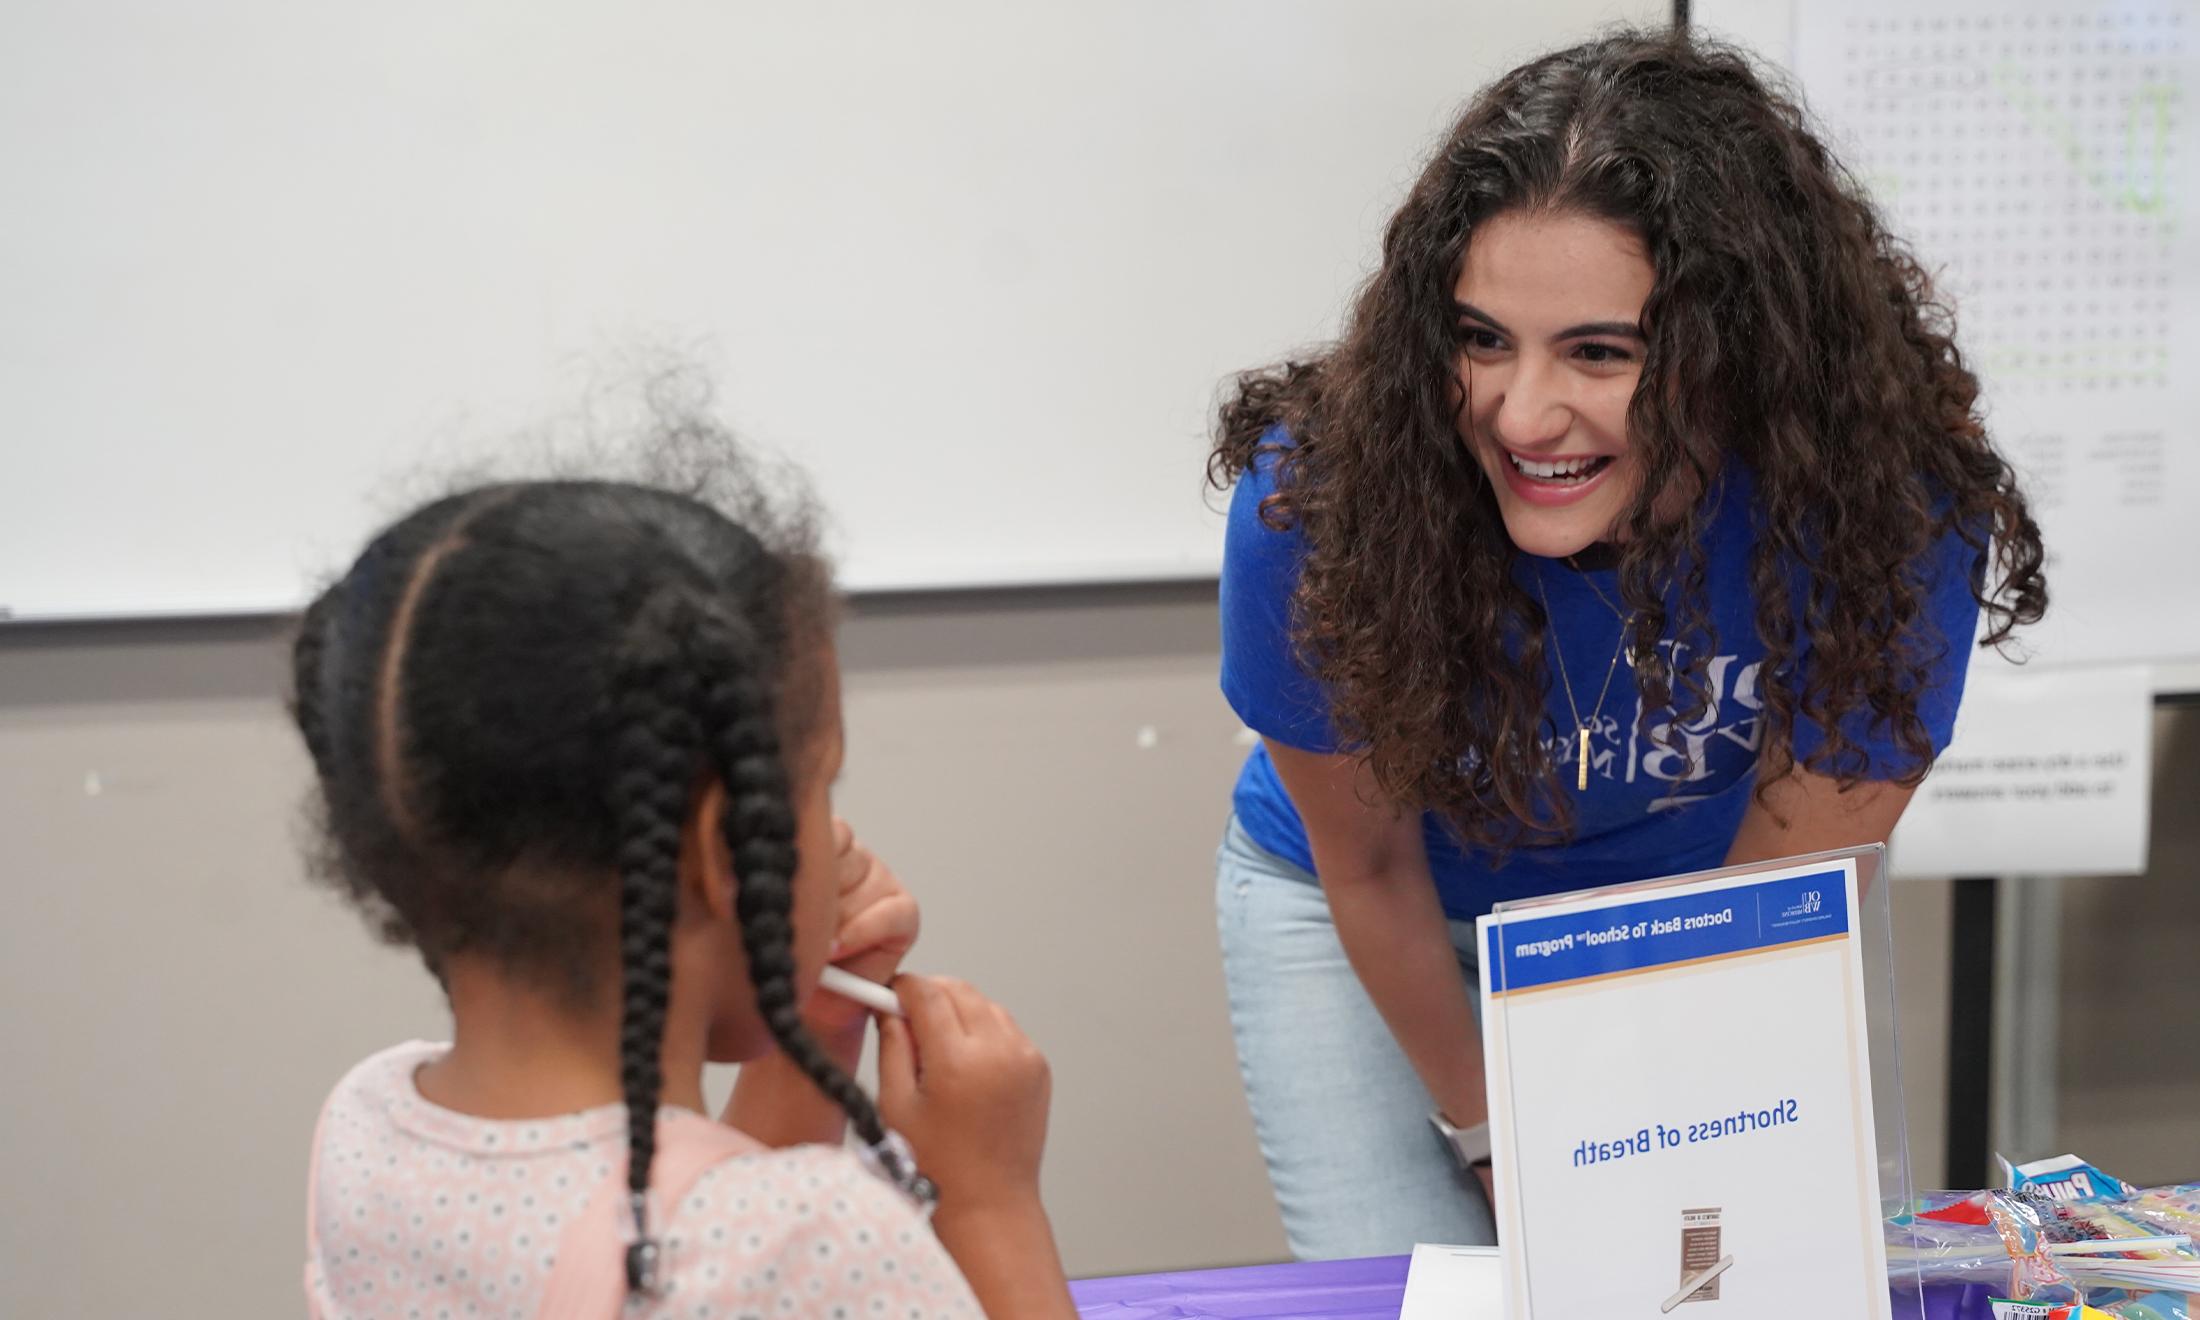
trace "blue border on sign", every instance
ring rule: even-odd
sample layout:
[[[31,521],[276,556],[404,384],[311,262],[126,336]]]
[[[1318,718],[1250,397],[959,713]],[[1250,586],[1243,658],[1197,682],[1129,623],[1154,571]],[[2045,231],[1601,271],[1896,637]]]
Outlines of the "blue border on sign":
[[[1523,990],[1768,949],[1846,934],[1850,929],[1845,871],[1832,869],[1794,877],[1742,884],[1679,896],[1646,898],[1552,916],[1490,921],[1486,947],[1493,993]]]

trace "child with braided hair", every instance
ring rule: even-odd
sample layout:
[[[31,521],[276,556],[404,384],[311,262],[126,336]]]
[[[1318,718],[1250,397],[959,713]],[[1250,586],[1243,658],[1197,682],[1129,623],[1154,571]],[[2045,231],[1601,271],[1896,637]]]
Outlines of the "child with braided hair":
[[[732,516],[672,490],[609,481],[490,485],[435,501],[388,527],[307,611],[294,649],[294,714],[317,774],[327,873],[389,941],[412,944],[445,990],[455,1023],[451,1043],[398,1045],[356,1066],[329,1098],[313,1141],[306,1290],[315,1317],[590,1316],[1052,1317],[1074,1315],[1036,1183],[1049,1093],[1045,1061],[1002,1009],[960,982],[894,975],[918,930],[915,900],[831,813],[842,742],[829,578],[806,525],[749,496]],[[908,1020],[882,1019],[877,1106],[849,1077],[868,1030],[865,1010],[814,988],[828,960],[896,988]],[[744,1062],[722,1119],[703,1115],[703,1064]]]

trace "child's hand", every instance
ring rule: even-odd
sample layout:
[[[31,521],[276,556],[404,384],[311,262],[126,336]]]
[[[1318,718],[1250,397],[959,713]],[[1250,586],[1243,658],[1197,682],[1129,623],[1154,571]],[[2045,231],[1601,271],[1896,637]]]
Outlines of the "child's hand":
[[[917,938],[921,924],[918,903],[889,868],[856,839],[847,821],[835,818],[836,872],[839,882],[838,924],[829,961],[859,976],[882,983],[892,980]],[[804,1011],[812,1032],[827,1040],[860,1033],[869,1011],[827,991],[812,995]]]
[[[1042,1054],[1002,1008],[961,981],[904,975],[893,984],[908,1014],[907,1020],[881,1019],[879,1107],[886,1122],[913,1145],[921,1168],[941,1189],[940,1214],[1036,1205],[1051,1089],[1049,1067]]]

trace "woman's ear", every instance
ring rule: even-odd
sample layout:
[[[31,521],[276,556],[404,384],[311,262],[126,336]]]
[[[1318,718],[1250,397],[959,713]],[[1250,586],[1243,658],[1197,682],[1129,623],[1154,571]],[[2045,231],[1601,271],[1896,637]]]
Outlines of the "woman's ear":
[[[727,798],[722,784],[713,777],[696,793],[682,832],[680,873],[683,900],[695,903],[713,920],[733,920],[736,878],[723,827]]]

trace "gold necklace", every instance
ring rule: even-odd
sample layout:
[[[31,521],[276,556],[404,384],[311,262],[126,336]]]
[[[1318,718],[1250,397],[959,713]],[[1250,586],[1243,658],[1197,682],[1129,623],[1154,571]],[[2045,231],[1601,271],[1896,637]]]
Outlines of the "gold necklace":
[[[1541,571],[1537,565],[1536,574],[1538,592],[1545,609],[1552,650],[1559,667],[1563,687],[1578,737],[1577,774],[1577,791],[1586,792],[1588,785],[1591,724],[1581,717],[1564,660]],[[1621,626],[1604,682],[1592,711],[1592,719],[1599,716],[1615,674],[1618,661],[1624,650],[1632,614],[1621,618]]]
[[[1566,562],[1580,574],[1582,580],[1605,606],[1624,624],[1630,621],[1632,615],[1623,615],[1616,604],[1603,592],[1589,572],[1580,568],[1577,556],[1569,556]],[[1539,589],[1541,585],[1539,568]]]

